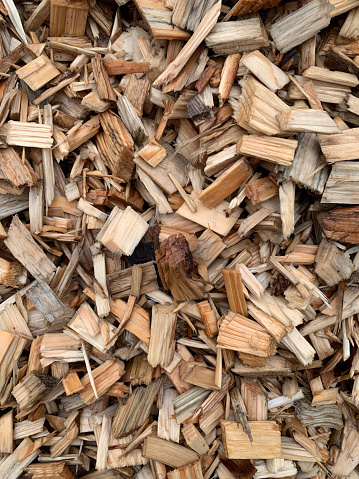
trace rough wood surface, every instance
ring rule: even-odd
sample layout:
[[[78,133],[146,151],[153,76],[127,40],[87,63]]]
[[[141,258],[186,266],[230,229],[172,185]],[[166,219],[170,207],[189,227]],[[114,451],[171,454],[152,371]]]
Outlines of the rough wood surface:
[[[9,479],[235,479],[358,479],[359,343],[359,196],[357,192],[359,155],[359,0],[282,1],[278,0],[2,0],[0,8],[0,478]]]

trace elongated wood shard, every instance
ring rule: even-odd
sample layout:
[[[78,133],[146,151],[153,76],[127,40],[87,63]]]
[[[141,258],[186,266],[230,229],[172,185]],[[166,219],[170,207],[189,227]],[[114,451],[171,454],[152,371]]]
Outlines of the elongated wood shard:
[[[47,257],[43,251],[35,242],[31,235],[31,234],[16,215],[13,219],[9,229],[7,238],[5,240],[6,245],[13,255],[29,272],[32,276],[41,278],[44,282],[49,282],[55,271],[55,266],[51,260]]]
[[[134,156],[133,148],[134,148],[133,140],[120,118],[116,115],[108,111],[103,113],[99,117],[100,123],[103,131],[96,135],[96,145],[106,165],[110,168],[114,175],[127,181],[131,178],[132,173],[134,166],[133,158]]]
[[[59,71],[45,55],[41,55],[23,67],[17,70],[17,74],[20,79],[24,80],[29,87],[34,91],[38,90],[55,77],[61,73]]]
[[[310,38],[322,29],[329,25],[331,18],[330,14],[332,9],[330,2],[326,0],[314,0],[291,13],[284,18],[280,20],[272,26],[270,31],[276,46],[279,50],[285,53]]]
[[[183,204],[178,210],[178,214],[205,227],[207,227],[216,233],[223,236],[229,233],[239,217],[239,211],[234,211],[228,215],[226,214],[229,204],[226,200],[221,202],[215,208],[209,209],[198,199],[198,195],[192,192],[191,197],[195,204],[198,211],[195,212],[191,211],[187,204]]]
[[[230,459],[273,459],[282,457],[280,432],[277,424],[272,421],[252,421],[248,423],[252,434],[253,441],[251,442],[244,430],[242,426],[230,421],[222,421],[221,426],[226,457]]]
[[[280,125],[283,131],[290,132],[299,132],[329,134],[341,133],[341,131],[335,122],[330,117],[326,111],[309,109],[307,110],[296,110],[286,111],[279,114],[278,117]]]
[[[184,466],[198,460],[198,455],[193,451],[178,444],[158,438],[149,436],[145,441],[144,446],[144,453],[145,457],[163,462],[165,464],[175,468]]]
[[[64,34],[78,36],[83,36],[85,32],[87,18],[89,10],[89,6],[87,2],[82,0],[76,0],[69,5],[65,0],[51,0],[50,17],[50,32],[53,37],[64,35]]]
[[[17,152],[13,147],[5,148],[0,150],[0,169],[1,179],[7,181],[11,183],[16,187],[26,186],[34,186],[37,182],[38,178],[35,172],[28,162],[24,164],[21,159]]]
[[[174,337],[177,318],[177,314],[173,312],[174,308],[173,305],[154,305],[152,313],[151,336],[148,357],[148,362],[155,368],[159,363],[163,368],[169,365],[173,359],[175,349]]]
[[[101,243],[115,253],[120,254],[131,255],[143,236],[146,232],[148,228],[148,223],[139,216],[131,207],[127,207],[125,211],[123,212],[119,210],[112,219],[110,216],[102,230]]]
[[[224,173],[200,194],[198,198],[207,208],[211,208],[215,207],[247,180],[251,177],[252,169],[246,159],[242,158],[235,163]]]
[[[290,140],[278,138],[264,137],[260,137],[252,135],[245,135],[237,142],[237,153],[252,156],[258,158],[266,159],[268,161],[286,166],[290,165],[294,158],[294,154],[298,143],[296,140]]]
[[[268,45],[268,38],[262,22],[259,17],[254,17],[256,18],[225,23],[217,23],[205,39],[206,45],[218,54],[232,54],[240,52],[251,51]]]
[[[265,329],[257,323],[237,313],[230,311],[225,317],[219,329],[218,341],[218,345],[226,349],[230,349],[241,352],[251,354],[255,356],[266,357],[274,354],[276,349],[275,342]]]
[[[176,58],[156,80],[154,83],[154,87],[160,87],[165,85],[176,77],[180,72],[195,50],[212,29],[215,25],[220,12],[221,2],[217,2],[205,15],[194,33]]]
[[[226,269],[221,271],[222,272],[227,294],[229,304],[231,311],[241,314],[243,316],[247,316],[247,309],[243,289],[242,279],[240,271]]]
[[[323,203],[350,204],[354,205],[359,203],[359,198],[357,194],[357,180],[359,163],[352,161],[345,161],[334,164],[331,171],[323,193],[322,200]]]
[[[254,76],[250,76],[241,81],[242,90],[237,109],[235,113],[235,118],[239,126],[255,134],[259,132],[265,135],[277,135],[282,133],[277,116],[283,111],[290,110],[289,106],[280,99],[276,94],[253,77]]]
[[[359,228],[359,196],[357,192],[359,164],[359,0],[111,0],[1,0],[0,11],[0,353],[0,478],[69,479],[79,478],[194,479],[323,479],[358,478],[358,434],[355,421],[359,406]]]
[[[256,50],[246,55],[241,59],[241,63],[244,65],[260,80],[271,90],[275,92],[279,89],[283,88],[290,81],[288,75],[275,65],[269,60],[258,50]]]
[[[320,146],[325,158],[328,163],[357,159],[357,150],[359,142],[359,128],[354,128],[344,131],[340,134],[328,135],[318,135]]]
[[[301,133],[298,137],[298,145],[292,162],[290,166],[285,169],[285,176],[293,181],[300,186],[304,186],[318,194],[322,194],[325,187],[329,172],[329,168],[323,162],[319,142],[315,133]]]
[[[129,398],[126,404],[118,409],[113,421],[113,430],[115,437],[122,437],[127,435],[134,430],[142,426],[148,418],[154,399],[158,393],[162,380],[158,379],[157,381],[152,381],[148,387],[138,387]]]
[[[10,145],[24,146],[28,147],[43,148],[49,148],[53,145],[52,132],[52,128],[48,125],[44,125],[20,122],[10,120],[9,122],[7,136],[7,143]]]

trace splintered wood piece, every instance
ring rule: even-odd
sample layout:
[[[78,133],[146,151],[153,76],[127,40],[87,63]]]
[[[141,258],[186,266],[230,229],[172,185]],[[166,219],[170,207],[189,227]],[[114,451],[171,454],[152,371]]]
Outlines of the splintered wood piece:
[[[116,358],[109,359],[92,371],[92,374],[96,389],[99,398],[105,394],[110,387],[120,379],[124,372],[124,363]],[[91,404],[97,400],[93,389],[91,383],[89,374],[86,374],[81,380],[84,389],[80,392],[80,396],[85,404]]]
[[[18,383],[13,389],[12,393],[19,404],[21,410],[30,409],[41,400],[44,396],[55,388],[58,384],[59,380],[51,376],[40,374],[35,371],[33,371]]]
[[[315,392],[313,395],[312,405],[317,406],[319,406],[331,404],[338,404],[338,388],[331,388],[324,390]]]
[[[0,151],[0,161],[1,179],[6,180],[10,182],[16,187],[29,186],[33,186],[37,183],[38,177],[36,173],[27,161],[24,163],[16,150],[11,147],[6,148],[2,148]]]
[[[100,129],[100,122],[98,116],[94,116],[89,120],[85,123],[80,126],[75,132],[70,130],[66,136],[66,138],[68,145],[68,151],[70,152],[74,150],[80,146],[98,133]]]
[[[96,307],[97,313],[100,318],[105,317],[110,313],[110,306],[108,297],[109,293],[107,288],[106,277],[106,271],[105,256],[103,252],[98,253],[93,255],[93,259],[94,273],[95,278],[99,283],[103,289],[105,295],[101,295],[98,293],[96,293]]]
[[[121,298],[131,295],[134,271],[133,267],[117,272],[107,275],[107,278],[112,297]],[[136,266],[141,269],[142,273],[139,292],[137,296],[148,293],[149,292],[158,289],[157,276],[156,270],[153,262],[147,262]]]
[[[7,247],[15,258],[28,270],[30,274],[41,279],[46,282],[50,282],[56,269],[54,263],[47,257],[43,251],[35,242],[31,234],[17,216],[15,216],[11,223],[5,243]]]
[[[0,419],[0,450],[1,454],[12,454],[13,450],[14,431],[13,430],[13,412],[11,411],[2,416]]]
[[[173,296],[176,301],[184,301],[194,299],[202,299],[204,292],[204,283],[196,273],[196,266],[191,257],[187,239],[181,234],[171,235],[168,239],[164,241],[156,251],[156,261],[158,269],[164,288],[170,290]]]
[[[10,120],[8,123],[8,128],[6,140],[9,145],[13,145],[40,148],[51,148],[53,143],[51,126],[43,124],[26,123]]]
[[[167,475],[168,479],[181,479],[185,477],[185,478],[192,479],[203,479],[203,473],[201,464],[201,460],[193,464],[176,469],[172,470],[172,471],[167,473]]]
[[[275,6],[280,2],[277,0],[244,0],[246,1],[238,0],[228,14],[225,16],[224,21],[227,21],[231,16],[235,16],[240,17],[248,13],[255,12],[261,9],[267,9]]]
[[[358,78],[353,74],[340,71],[332,71],[325,68],[315,66],[311,66],[302,73],[305,78],[309,78],[313,80],[321,81],[329,83],[333,83],[337,85],[341,85],[351,87],[356,87],[359,83]]]
[[[212,29],[216,23],[220,13],[221,3],[217,2],[205,15],[202,19],[196,30],[174,61],[170,63],[170,64],[160,76],[159,75],[153,84],[156,88],[166,85],[177,76],[200,44]]]
[[[144,440],[143,453],[148,459],[157,460],[171,467],[176,468],[182,467],[198,460],[199,458],[197,454],[189,449],[172,442],[164,440],[154,436],[150,436]]]
[[[136,388],[128,400],[126,404],[118,408],[117,412],[113,420],[113,435],[120,438],[126,436],[134,430],[142,426],[148,418],[154,400],[158,393],[162,383],[162,379],[153,380],[147,387],[140,387]]]
[[[141,14],[150,28],[152,36],[157,39],[180,40],[187,41],[190,37],[190,33],[175,26],[171,23],[172,14],[171,10],[165,6],[163,2],[156,1],[149,4],[147,0],[135,0],[135,3]]]
[[[261,178],[257,180],[250,181],[246,184],[245,189],[246,196],[250,199],[253,205],[256,205],[265,201],[278,195],[279,189],[275,181],[270,177]]]
[[[37,278],[36,282],[33,283],[26,292],[26,295],[34,305],[44,316],[47,320],[51,323],[63,317],[66,309],[65,306],[58,297],[49,286],[48,284],[39,278]]]
[[[240,82],[242,88],[242,92],[239,99],[238,109],[235,113],[235,119],[239,126],[255,134],[259,132],[265,135],[279,135],[283,133],[280,127],[277,115],[283,111],[290,110],[290,107],[283,101],[272,91],[257,80],[253,76],[249,76]]]
[[[139,116],[142,117],[143,115],[143,111],[147,96],[150,86],[150,81],[146,79],[138,79],[135,75],[131,75],[130,80],[128,84],[125,89],[125,95],[129,100],[137,111]]]
[[[229,304],[230,310],[243,316],[247,316],[247,308],[245,299],[243,289],[242,279],[240,271],[229,269],[223,269],[222,273],[224,281]]]
[[[299,361],[305,366],[312,363],[314,356],[316,352],[310,344],[295,327],[294,329],[283,338],[282,342],[289,350],[293,352]]]
[[[252,441],[249,439],[242,426],[230,421],[221,421],[222,436],[226,457],[229,459],[274,459],[282,457],[281,442],[281,436],[278,425],[273,421],[252,421],[248,423],[252,434]]]
[[[245,264],[241,263],[234,267],[240,272],[242,284],[244,284],[247,289],[257,298],[260,299],[265,290],[265,289],[254,275],[250,271]]]
[[[246,408],[248,421],[267,421],[268,404],[268,400],[266,392],[257,378],[242,378],[241,381],[241,394]]]
[[[294,232],[295,220],[295,184],[290,181],[284,183],[279,187],[279,191],[280,211],[282,223],[282,231],[284,239],[286,239]]]
[[[172,388],[166,388],[163,393],[163,398],[161,407],[159,408],[158,425],[158,436],[163,439],[170,440],[179,443],[180,437],[180,425],[178,425],[175,419],[173,403],[174,399],[178,396],[178,392]]]
[[[165,148],[163,148],[160,144],[155,141],[157,140],[153,140],[138,152],[138,153],[150,166],[155,167],[167,156],[167,152]]]
[[[195,204],[197,209],[195,213],[191,211],[187,204],[183,204],[177,211],[178,215],[179,215],[203,226],[222,236],[227,235],[236,222],[240,214],[239,210],[235,210],[227,216],[225,211],[228,209],[229,203],[225,201],[220,202],[215,208],[208,208],[198,199],[198,195],[192,192],[191,197]]]
[[[201,315],[203,321],[206,329],[206,331],[209,337],[212,337],[218,333],[217,317],[215,312],[208,301],[203,301],[199,303],[198,304],[198,305]]]
[[[261,137],[253,135],[245,135],[238,141],[236,150],[238,154],[247,155],[266,160],[273,163],[285,166],[290,166],[294,158],[294,154],[298,143],[296,140],[292,140],[279,138],[265,137]]]
[[[209,447],[205,439],[196,427],[192,423],[188,423],[183,425],[182,430],[183,435],[188,446],[192,449],[197,453],[201,455],[205,454],[209,451]]]
[[[101,231],[101,237],[100,242],[111,251],[118,254],[131,255],[146,232],[149,226],[145,220],[137,213],[132,208],[128,206],[125,211],[118,210],[112,219],[110,216]]]
[[[114,60],[105,61],[104,64],[105,69],[110,76],[116,75],[142,73],[146,73],[150,71],[150,62],[143,62],[127,61],[122,59],[118,59]]]
[[[76,423],[70,428],[69,429],[65,429],[64,434],[59,441],[55,444],[51,446],[50,451],[50,457],[52,458],[56,458],[66,451],[66,449],[71,443],[78,435],[79,431],[79,429]]]
[[[349,279],[355,267],[349,257],[334,244],[324,239],[320,243],[315,260],[316,263],[315,272],[321,279],[323,279],[328,286],[332,286],[336,285],[343,280]]]
[[[175,307],[171,304],[167,304],[163,305],[154,305],[152,309],[151,334],[148,356],[148,362],[153,367],[160,365],[165,368],[172,362],[175,350],[175,346],[174,337],[177,319],[177,313],[173,311]]]
[[[226,247],[225,243],[223,241],[219,236],[207,228],[198,238],[198,247],[192,254],[194,259],[199,265],[202,264],[207,268],[212,264],[215,259],[219,256]]]
[[[254,321],[247,318],[237,313],[230,311],[225,317],[219,329],[219,333],[217,341],[219,346],[225,349],[229,349],[262,357],[266,357],[274,354],[276,349],[275,342],[265,329]]]
[[[286,168],[285,176],[290,179],[299,186],[304,186],[309,189],[318,194],[322,194],[328,177],[328,166],[325,165],[321,156],[320,147],[316,133],[303,133],[298,136],[298,146],[295,152],[294,159],[290,167]]]
[[[23,67],[17,70],[16,73],[20,79],[25,81],[25,82],[33,91],[37,91],[61,73],[45,55],[41,55]]]
[[[133,139],[120,118],[111,111],[107,111],[98,116],[103,130],[103,131],[96,135],[96,144],[105,164],[110,168],[114,176],[121,178],[125,181],[129,181],[133,172],[134,164],[133,160],[134,156],[133,150],[134,146]]]
[[[268,46],[269,42],[267,34],[263,24],[259,16],[253,18],[244,20],[227,22],[219,22],[211,29],[210,33],[206,36],[205,40],[207,47],[213,49],[215,53],[221,55],[225,54],[228,55],[243,52],[255,50],[263,47]]]
[[[42,463],[32,464],[26,468],[26,471],[35,479],[74,479],[74,477],[70,470],[65,461],[58,461],[60,462]]]
[[[63,35],[83,36],[85,33],[86,25],[89,9],[89,4],[83,0],[76,0],[70,4],[65,0],[51,0],[50,17],[50,34],[54,37],[59,37]]]
[[[116,101],[116,98],[110,83],[108,75],[104,67],[104,65],[99,54],[96,54],[94,58],[91,59],[92,67],[97,88],[98,94],[101,100]]]
[[[198,196],[198,199],[208,208],[213,208],[217,206],[228,196],[236,190],[252,176],[253,170],[245,158],[242,158],[230,167]]]
[[[68,322],[67,327],[76,332],[80,337],[103,353],[114,344],[112,337],[115,332],[115,327],[106,321],[99,318],[88,303],[83,303],[77,311],[74,317]]]
[[[139,116],[137,112],[132,104],[126,96],[120,94],[117,98],[117,107],[119,115],[135,141],[141,144],[147,137],[147,133]]]
[[[322,110],[308,109],[304,110],[292,110],[283,112],[278,115],[280,126],[284,132],[299,132],[329,134],[341,133],[341,131],[333,119],[331,119],[327,112]]]
[[[312,37],[322,29],[328,26],[331,20],[331,11],[333,8],[330,3],[325,0],[316,0],[306,4],[296,10],[278,21],[271,26],[270,32],[276,46],[281,52],[285,53]]]
[[[263,311],[251,303],[248,303],[248,312],[259,324],[265,328],[270,335],[274,337],[279,344],[285,336],[292,330],[292,327],[284,326],[279,320]]]
[[[328,163],[357,159],[358,155],[357,150],[359,143],[359,128],[353,128],[351,129],[345,130],[340,133],[331,135],[318,135],[320,146],[325,158]]]
[[[183,366],[180,371],[182,379],[188,383],[193,385],[198,386],[204,389],[209,389],[214,390],[219,389],[215,382],[215,371],[211,369],[205,367],[194,365],[189,363]],[[188,370],[186,373],[186,368]]]
[[[228,99],[238,70],[240,60],[242,55],[238,53],[230,55],[226,58],[222,71],[220,84],[218,88],[218,95],[221,107]]]
[[[334,466],[332,470],[334,474],[346,475],[350,475],[358,464],[359,460],[358,454],[359,440],[359,435],[358,431],[351,426],[348,421],[344,426],[342,443],[341,444],[341,448]]]
[[[344,44],[349,43],[358,39],[358,30],[357,32],[359,18],[358,14],[359,10],[358,8],[354,8],[350,10],[339,32],[336,42],[338,44]]]
[[[63,386],[65,390],[66,395],[71,395],[81,391],[85,388],[84,387],[77,373],[75,372],[70,372],[63,380]]]
[[[332,168],[324,190],[321,202],[326,203],[359,204],[359,198],[357,194],[357,182],[359,162],[350,161],[345,161],[343,162],[335,163]]]
[[[180,28],[187,30],[195,31],[203,17],[208,11],[216,2],[216,0],[211,0],[202,4],[195,1],[197,0],[185,0],[182,2],[175,2],[172,15],[172,23]]]
[[[182,155],[178,154],[173,158],[171,156],[174,151],[169,145],[165,143],[161,145],[167,150],[167,157],[165,157],[157,167],[153,167],[139,156],[134,158],[135,164],[143,171],[165,192],[169,195],[173,195],[178,190],[168,175],[169,172],[173,174],[178,182],[182,187],[185,186],[187,179],[187,174],[188,162]]]
[[[244,65],[261,81],[272,91],[276,91],[282,88],[290,82],[288,75],[275,65],[258,50],[257,50],[245,55],[240,62]]]

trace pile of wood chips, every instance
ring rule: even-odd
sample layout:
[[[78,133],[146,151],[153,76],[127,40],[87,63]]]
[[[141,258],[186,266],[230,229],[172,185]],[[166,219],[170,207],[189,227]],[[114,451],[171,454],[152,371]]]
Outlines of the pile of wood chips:
[[[359,478],[359,149],[359,0],[98,0],[1,0],[0,17],[0,478],[67,479],[166,479]]]

